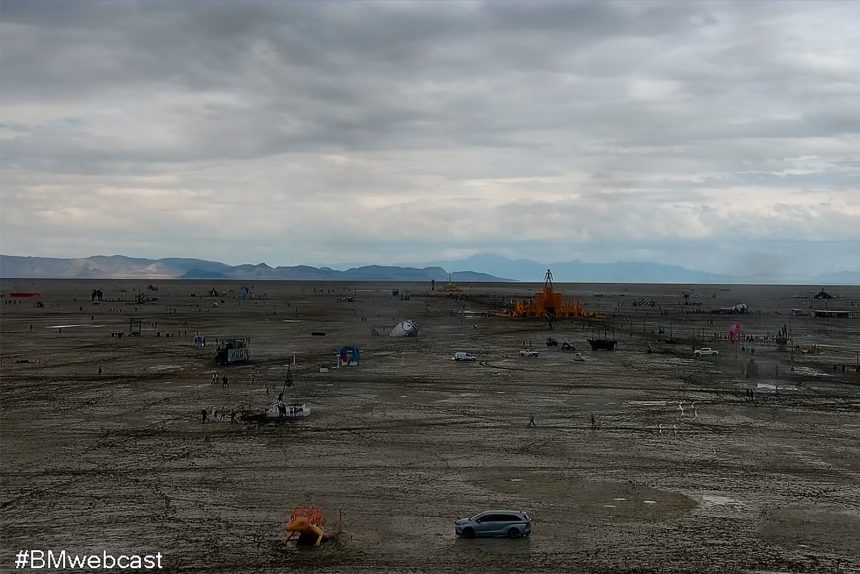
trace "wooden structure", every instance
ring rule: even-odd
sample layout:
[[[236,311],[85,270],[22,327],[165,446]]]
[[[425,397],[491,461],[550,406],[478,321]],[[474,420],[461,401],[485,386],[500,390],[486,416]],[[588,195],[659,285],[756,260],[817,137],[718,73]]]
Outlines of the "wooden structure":
[[[551,324],[557,318],[573,318],[583,316],[583,308],[580,302],[574,299],[565,303],[562,292],[554,290],[551,270],[548,269],[545,275],[545,281],[543,290],[537,293],[533,299],[529,301],[518,300],[510,314],[514,317],[537,318],[545,318]]]

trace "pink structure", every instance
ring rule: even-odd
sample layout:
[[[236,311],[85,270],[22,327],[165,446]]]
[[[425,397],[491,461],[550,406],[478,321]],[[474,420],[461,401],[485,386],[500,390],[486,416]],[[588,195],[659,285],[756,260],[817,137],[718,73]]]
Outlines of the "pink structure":
[[[729,340],[732,342],[737,342],[741,341],[743,332],[743,327],[740,323],[736,323],[730,327],[728,331]]]

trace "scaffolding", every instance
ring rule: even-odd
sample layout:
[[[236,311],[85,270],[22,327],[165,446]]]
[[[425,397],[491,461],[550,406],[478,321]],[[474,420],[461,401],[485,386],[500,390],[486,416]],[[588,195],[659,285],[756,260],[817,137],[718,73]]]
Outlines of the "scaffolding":
[[[511,314],[514,317],[537,318],[545,318],[551,322],[556,318],[573,318],[583,316],[583,308],[580,302],[575,299],[565,302],[562,293],[554,289],[551,270],[548,269],[545,275],[545,281],[543,290],[537,293],[533,299],[528,301],[520,300],[516,301],[514,308]]]

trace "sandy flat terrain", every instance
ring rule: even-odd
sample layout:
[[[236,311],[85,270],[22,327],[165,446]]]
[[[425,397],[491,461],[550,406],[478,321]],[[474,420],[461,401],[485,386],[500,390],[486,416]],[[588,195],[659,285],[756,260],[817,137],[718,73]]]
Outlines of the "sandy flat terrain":
[[[551,331],[541,320],[514,320],[495,316],[496,302],[533,292],[535,285],[462,285],[466,299],[447,297],[422,284],[363,284],[157,282],[158,292],[146,290],[147,281],[2,281],[2,290],[39,290],[39,300],[2,298],[1,523],[0,571],[12,571],[15,550],[27,548],[163,553],[170,572],[502,572],[860,572],[860,373],[853,369],[860,346],[860,319],[819,319],[791,316],[791,308],[807,308],[807,287],[737,286],[566,285],[561,290],[610,318],[558,322]],[[307,419],[280,425],[201,424],[199,410],[216,406],[232,411],[267,404],[266,384],[277,390],[294,355],[296,391],[314,409]],[[489,508],[526,509],[536,522],[532,537],[521,540],[460,540],[453,537],[453,520]],[[346,531],[339,540],[311,550],[284,544],[281,527],[293,508],[305,503],[323,507],[331,520],[342,510]],[[231,335],[251,337],[253,360],[248,365],[216,368],[213,347],[194,349],[190,342],[198,331],[210,340]],[[421,335],[411,340],[371,335],[372,326],[389,327],[405,317],[418,321]],[[783,324],[790,326],[794,345],[820,348],[820,354],[778,352],[770,339]],[[860,287],[833,288],[830,308],[860,312]],[[347,343],[363,350],[360,366],[320,372]],[[585,340],[603,329],[620,340],[617,352],[591,352]],[[733,346],[722,337],[736,320],[759,341]],[[543,345],[549,335],[572,342],[585,360]],[[709,308],[746,303],[753,313],[741,316],[713,315]],[[143,318],[143,336],[115,338],[133,316]],[[719,358],[693,359],[692,347],[719,348]],[[529,340],[540,353],[537,358],[520,358],[518,349]],[[480,360],[465,364],[450,359],[455,351],[473,352]],[[230,387],[209,383],[213,372],[229,375]],[[140,290],[159,301],[137,305],[133,296]],[[742,370],[753,357],[759,376],[747,378]],[[241,285],[253,286],[253,298],[238,300]],[[103,289],[106,302],[91,303],[93,288]],[[392,287],[411,292],[409,301],[391,295]],[[204,298],[213,285],[225,294]]]

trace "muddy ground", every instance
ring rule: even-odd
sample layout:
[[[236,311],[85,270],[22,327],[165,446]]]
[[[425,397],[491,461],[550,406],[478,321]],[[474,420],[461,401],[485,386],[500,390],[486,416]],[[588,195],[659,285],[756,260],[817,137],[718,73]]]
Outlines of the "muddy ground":
[[[357,284],[3,280],[2,285],[2,452],[0,572],[12,571],[16,549],[163,553],[169,572],[217,572],[860,572],[860,373],[853,369],[860,346],[860,319],[818,319],[790,314],[793,307],[807,309],[811,288],[759,286],[564,285],[564,292],[610,318],[560,321],[551,330],[541,321],[495,317],[497,301],[534,292],[535,285],[460,285],[467,300],[431,292],[427,284]],[[285,424],[263,426],[200,421],[200,409],[260,407],[273,399],[294,356],[295,392],[313,408],[310,418]],[[454,519],[495,507],[527,510],[536,523],[530,540],[459,540],[453,534]],[[293,508],[306,503],[324,508],[331,522],[342,510],[345,534],[316,550],[284,544],[281,526]],[[190,342],[197,331],[212,340],[231,335],[252,337],[252,363],[217,369],[212,346],[196,350]],[[763,338],[788,325],[800,350],[817,345],[820,354],[779,352],[769,340],[733,345],[722,339],[735,320],[743,323],[746,334]],[[829,308],[860,312],[860,287],[833,287]],[[371,334],[407,317],[420,323],[418,338],[400,339]],[[361,365],[322,372],[346,343],[362,348]],[[585,340],[603,329],[620,340],[617,352],[591,352]],[[714,315],[708,309],[745,302],[753,313],[741,316]],[[572,342],[584,360],[543,344],[547,335]],[[111,337],[111,332],[128,332],[131,317],[144,319],[141,337]],[[692,347],[717,347],[719,358],[693,359]],[[40,299],[10,299],[9,290],[39,290]],[[466,364],[450,359],[455,351],[472,351],[480,360]],[[213,371],[229,375],[229,387],[210,384]],[[521,358],[518,349],[530,341],[541,355]],[[755,359],[759,376],[746,378],[744,364]],[[239,300],[240,286],[253,286],[253,298]],[[90,302],[93,288],[103,289],[105,302]],[[139,291],[159,301],[133,303]],[[205,297],[213,285],[224,295]]]

